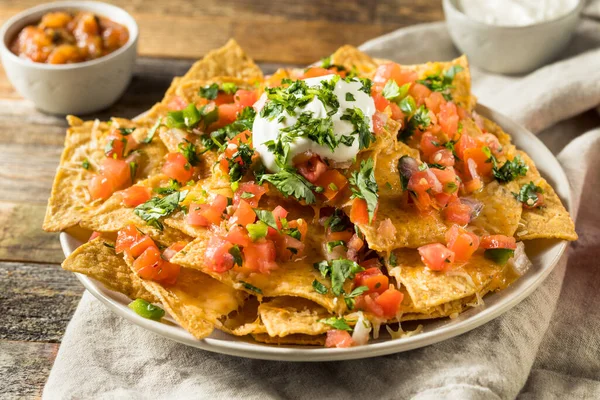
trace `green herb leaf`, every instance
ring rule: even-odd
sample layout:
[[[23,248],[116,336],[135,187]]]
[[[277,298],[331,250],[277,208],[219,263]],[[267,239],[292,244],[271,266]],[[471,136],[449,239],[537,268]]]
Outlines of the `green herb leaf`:
[[[422,130],[426,129],[431,123],[431,120],[429,116],[429,110],[422,104],[414,113],[409,120],[405,129],[399,133],[399,139],[404,142],[411,138],[417,129]]]
[[[87,170],[91,169],[90,168],[90,163],[88,159],[86,159],[88,158],[84,159],[82,163],[82,167]]]
[[[313,191],[316,187],[293,169],[288,167],[288,168],[280,170],[279,172],[272,174],[263,174],[260,178],[260,183],[267,181],[276,187],[285,197],[292,196],[299,200],[304,200],[308,204],[315,204],[316,198]]]
[[[245,288],[248,290],[250,290],[258,294],[262,294],[263,293],[261,289],[248,283],[244,281],[240,281],[240,282],[243,286]]]
[[[241,267],[243,263],[242,253],[238,245],[233,245],[229,250],[229,254],[233,256],[234,266],[237,265]]]
[[[133,133],[136,129],[136,127],[128,128],[127,128],[122,127],[118,129],[120,132],[122,136],[127,136]]]
[[[455,77],[457,73],[463,70],[463,67],[459,65],[454,65],[443,73],[440,73],[427,76],[424,80],[418,80],[417,82],[426,86],[433,91],[441,92],[446,100],[450,101],[452,98],[449,90],[453,88],[452,84]]]
[[[360,295],[369,290],[368,286],[360,286],[355,288],[354,288],[350,294],[345,294],[344,296],[344,300],[349,310],[350,310],[354,309],[354,305],[355,303],[354,298]]]
[[[168,184],[167,186],[154,188],[153,191],[158,194],[167,195],[177,191],[181,188],[181,184],[175,180],[171,179]]]
[[[364,114],[360,108],[355,107],[347,110],[339,119],[348,121],[352,123],[355,129],[352,133],[352,135],[357,135],[359,140],[359,149],[364,149],[369,147],[371,143],[375,141],[375,135],[371,132],[368,118],[366,118]]]
[[[279,230],[277,223],[274,216],[272,212],[267,210],[255,209],[254,211],[256,214],[259,220],[263,222],[270,227],[274,229]]]
[[[409,95],[405,97],[400,101],[399,106],[401,110],[404,114],[408,116],[412,116],[415,112],[417,108],[416,103],[413,97]]]
[[[354,197],[360,198],[366,200],[370,223],[372,221],[378,201],[378,186],[374,174],[374,161],[370,157],[369,159],[361,161],[360,171],[353,173],[349,180]]]
[[[185,157],[190,165],[195,166],[199,163],[200,160],[198,156],[196,146],[192,143],[184,139],[185,141],[178,144],[178,149]]]
[[[328,290],[326,286],[321,283],[317,280],[315,279],[312,284],[312,286],[317,293],[322,294],[322,295],[327,294]]]
[[[394,79],[390,79],[386,84],[383,89],[382,93],[383,97],[395,103],[399,103],[407,96],[411,83],[404,84],[400,88]]]
[[[339,209],[335,209],[332,215],[328,217],[325,221],[324,227],[332,232],[338,232],[343,231],[348,229],[350,224],[347,217],[345,213]]]
[[[148,132],[146,138],[142,139],[141,143],[147,144],[151,142],[156,133],[156,132],[161,125],[162,123],[162,117],[158,118],[156,122],[151,128]]]
[[[346,101],[355,101],[355,98],[353,94],[349,92],[347,92],[345,96]]]
[[[154,227],[162,231],[163,229],[163,225],[159,218],[167,216],[179,209],[179,203],[183,201],[189,192],[187,191],[175,192],[164,197],[155,197],[142,204],[138,205],[134,210],[134,213],[145,221],[149,225]]]
[[[492,171],[495,178],[499,181],[504,183],[512,181],[518,177],[525,176],[529,168],[527,164],[517,155],[512,160],[506,161],[503,166],[498,169],[496,163],[495,158],[491,157],[494,164]]]
[[[132,184],[135,182],[135,178],[137,173],[138,168],[138,164],[136,162],[132,161],[133,162],[129,162],[130,175],[130,179]]]
[[[393,252],[391,252],[389,258],[389,265],[393,267],[397,266],[397,257],[395,253]]]
[[[353,329],[351,328],[343,317],[331,317],[329,318],[320,320],[319,322],[332,326],[334,328],[339,330],[352,331]]]
[[[209,100],[213,100],[217,97],[219,89],[219,85],[215,83],[212,84],[204,87],[200,87],[198,94],[200,97],[205,98]]]
[[[327,243],[327,248],[329,252],[332,252],[334,248],[341,246],[346,247],[346,245],[344,241],[340,240],[335,240],[337,241],[331,241]]]
[[[540,186],[536,186],[531,180],[530,183],[523,185],[520,190],[518,194],[513,193],[516,199],[525,205],[529,207],[533,207],[539,200],[538,194],[543,194],[543,190]]]
[[[136,299],[127,306],[137,314],[145,318],[157,321],[161,320],[165,316],[165,311],[161,308],[150,303],[145,300],[141,299]]]

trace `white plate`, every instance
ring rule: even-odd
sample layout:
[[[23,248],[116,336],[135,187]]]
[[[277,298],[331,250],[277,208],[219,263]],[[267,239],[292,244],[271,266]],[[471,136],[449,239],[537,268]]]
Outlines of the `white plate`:
[[[554,268],[567,246],[567,241],[550,240],[527,241],[526,251],[534,266],[523,276],[505,290],[485,296],[485,305],[467,310],[455,319],[444,319],[422,322],[424,328],[422,333],[409,337],[391,340],[385,331],[383,337],[366,345],[344,349],[335,349],[294,346],[283,346],[260,344],[246,338],[236,337],[217,331],[204,340],[198,340],[175,323],[169,318],[172,324],[157,322],[140,317],[126,306],[131,301],[123,295],[105,288],[102,284],[81,274],[76,274],[87,290],[118,315],[157,334],[184,344],[210,351],[244,357],[269,360],[296,361],[327,361],[364,358],[378,356],[405,351],[433,344],[462,334],[482,325],[509,310],[523,300],[537,288]],[[534,161],[541,173],[555,189],[569,211],[571,205],[570,188],[564,172],[556,159],[540,140],[531,133],[504,116],[479,104],[476,111],[501,125],[512,137],[516,146],[527,152]],[[83,242],[65,232],[61,232],[59,240],[66,257]]]

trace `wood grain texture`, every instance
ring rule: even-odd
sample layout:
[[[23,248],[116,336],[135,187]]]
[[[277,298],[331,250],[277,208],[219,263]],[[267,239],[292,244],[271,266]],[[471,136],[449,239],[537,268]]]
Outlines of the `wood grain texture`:
[[[348,0],[342,3],[332,0],[152,0],[106,0],[128,10],[136,19],[140,28],[139,56],[131,85],[121,100],[109,109],[83,118],[106,119],[113,115],[131,118],[146,110],[160,99],[174,76],[182,75],[196,59],[234,36],[267,73],[271,73],[283,64],[294,66],[305,65],[329,54],[342,44],[359,44],[375,36],[415,23],[437,21],[443,18],[440,0]],[[21,98],[8,81],[0,65],[0,308],[3,312],[0,332],[0,398],[39,398],[54,359],[65,328],[75,309],[83,289],[74,275],[62,270],[59,265],[63,258],[57,235],[43,232],[41,226],[52,181],[62,148],[66,123],[63,117],[51,116],[38,112],[31,103]],[[0,24],[22,10],[45,2],[41,0],[0,0]]]
[[[371,1],[349,0],[342,3],[332,0],[283,0],[279,1],[263,0],[217,0],[175,1],[169,0],[143,1],[116,0],[110,2],[124,8],[136,18],[140,29],[139,51],[141,55],[180,58],[198,58],[213,48],[221,46],[230,37],[236,38],[252,57],[259,61],[304,64],[318,60],[344,44],[357,45],[371,38],[411,24],[444,19],[440,0],[375,0]],[[0,0],[0,21],[4,21],[16,12],[44,2],[39,0]]]

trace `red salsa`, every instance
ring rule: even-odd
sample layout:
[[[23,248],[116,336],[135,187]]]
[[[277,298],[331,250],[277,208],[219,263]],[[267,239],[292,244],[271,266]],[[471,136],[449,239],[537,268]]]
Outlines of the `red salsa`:
[[[93,60],[111,53],[125,45],[129,38],[128,29],[124,26],[104,17],[96,15],[90,12],[81,11],[73,13],[62,11],[46,13],[37,25],[30,25],[23,28],[11,43],[10,48],[12,52],[20,57],[41,63],[56,64],[62,64],[75,63]]]

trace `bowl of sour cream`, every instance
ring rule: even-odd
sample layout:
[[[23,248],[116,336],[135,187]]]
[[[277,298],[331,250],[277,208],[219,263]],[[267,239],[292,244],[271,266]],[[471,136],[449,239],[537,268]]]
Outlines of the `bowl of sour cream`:
[[[509,74],[520,74],[530,72],[553,60],[568,44],[580,20],[580,13],[584,5],[585,0],[442,0],[450,36],[460,51],[466,54],[472,64],[491,72]]]

